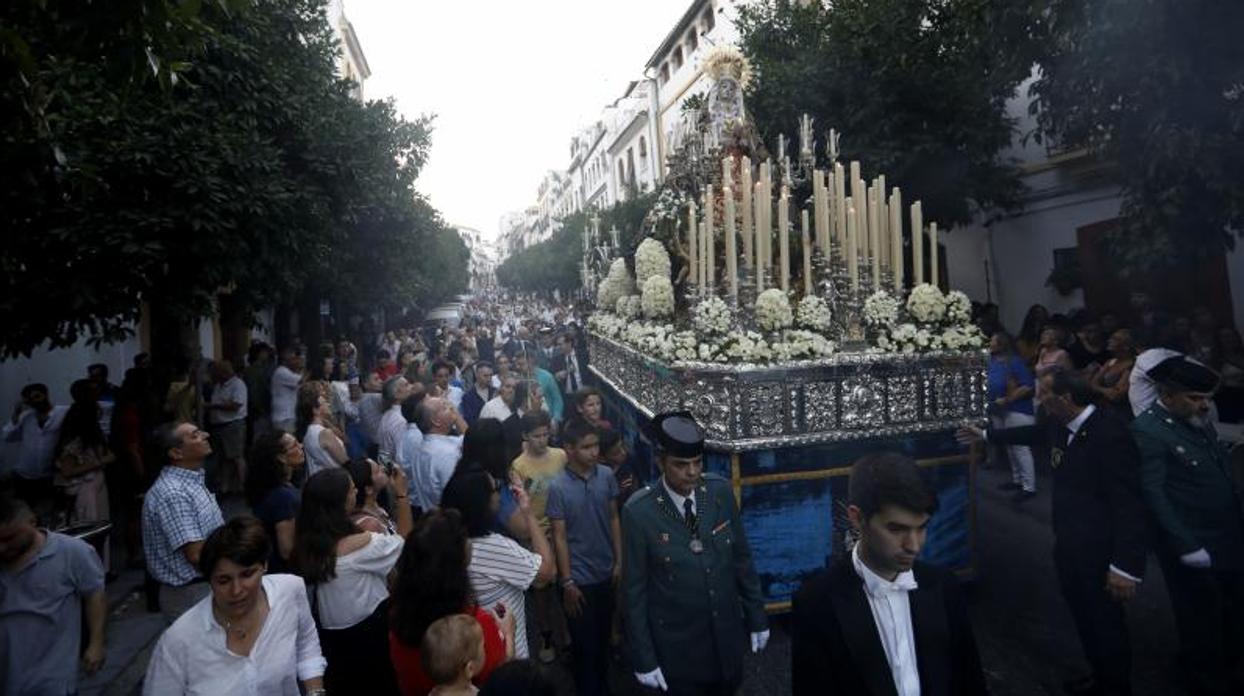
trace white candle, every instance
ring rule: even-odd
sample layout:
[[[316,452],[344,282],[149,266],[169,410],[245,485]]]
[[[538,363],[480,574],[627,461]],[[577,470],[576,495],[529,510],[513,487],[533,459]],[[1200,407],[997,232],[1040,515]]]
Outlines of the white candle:
[[[738,292],[737,249],[736,244],[735,203],[732,189],[728,186],[723,188],[725,223],[724,227],[726,258],[726,271],[728,278],[730,297],[737,300]]]
[[[805,296],[810,296],[813,292],[811,257],[811,244],[809,234],[809,214],[807,209],[801,210],[801,218],[803,265],[804,291]]]
[[[922,204],[919,200],[912,204],[910,209],[912,233],[912,243],[913,285],[918,285],[924,282],[923,265],[924,267],[923,244]]]
[[[733,175],[732,171],[733,165],[733,157],[726,157],[722,159],[722,180],[723,188],[728,187],[733,187]]]
[[[850,193],[854,207],[857,213],[866,210],[866,192],[860,174],[860,163],[852,160],[849,164],[850,186]],[[866,256],[866,228],[861,226],[857,230],[856,244],[858,253]],[[857,219],[857,225],[862,221]]]
[[[885,175],[880,175],[877,179],[878,219],[880,225],[879,232],[879,238],[881,242],[883,265],[891,266],[892,251],[890,245],[888,205],[887,200],[888,192]]]
[[[742,198],[740,215],[742,223],[742,230],[744,263],[749,267],[753,265],[753,259],[752,255],[753,249],[753,190],[751,166],[750,159],[746,156],[742,158],[741,171],[741,190]]]
[[[881,290],[880,266],[881,256],[881,227],[879,223],[879,191],[875,184],[869,191],[869,214],[870,222],[869,226],[871,258],[872,288],[874,292]]]
[[[705,224],[702,219],[699,225],[700,251],[700,283],[707,294],[709,289],[708,272],[708,232]]]
[[[894,290],[896,294],[902,292],[905,272],[902,223],[902,202],[900,189],[896,186],[892,193],[889,207],[892,261],[894,280]]]
[[[847,213],[845,203],[845,189],[846,183],[844,167],[839,163],[835,162],[833,179],[835,200],[834,206],[836,233],[836,238],[840,245],[845,249],[847,233]]]
[[[687,277],[689,282],[693,284],[699,284],[698,243],[696,208],[694,201],[688,201],[688,251],[690,268]]]
[[[714,217],[715,209],[712,184],[707,184],[705,191],[705,210],[704,217],[707,236],[706,241],[707,284],[711,288],[715,283],[715,240]]]
[[[763,225],[762,217],[764,208],[763,201],[763,181],[757,181],[754,186],[753,208],[754,218],[754,242],[753,246],[755,254],[754,266],[756,287],[758,293],[764,291],[764,274],[765,270],[762,262],[763,248],[761,237]]]
[[[820,223],[823,203],[821,196],[822,186],[821,171],[814,169],[812,173],[812,194],[814,234],[818,245],[822,242]]]
[[[777,232],[779,244],[780,286],[784,292],[789,292],[790,266],[789,233],[789,192],[787,186],[783,184],[778,202],[778,223]]]
[[[853,198],[848,197],[845,202],[847,225],[847,245],[846,252],[848,269],[853,293],[858,293],[859,286],[857,249],[858,223],[856,212],[854,205]]]
[[[935,286],[939,286],[939,259],[938,228],[935,222],[930,224],[930,256],[931,266],[930,271],[931,283]]]

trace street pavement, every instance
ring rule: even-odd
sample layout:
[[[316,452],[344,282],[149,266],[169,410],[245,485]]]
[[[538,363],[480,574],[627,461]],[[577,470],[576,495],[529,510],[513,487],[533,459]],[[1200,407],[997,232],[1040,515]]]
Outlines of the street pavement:
[[[990,687],[995,696],[1052,696],[1062,693],[1062,682],[1087,670],[1069,615],[1059,595],[1053,563],[1048,474],[1040,476],[1038,496],[1020,504],[1012,503],[1010,493],[997,490],[1010,476],[1001,469],[980,469],[978,479],[976,540],[977,574],[966,586],[977,639]],[[108,661],[102,672],[81,683],[81,696],[127,696],[140,693],[142,674],[163,625],[159,615],[147,613],[140,589],[142,574],[130,571],[109,586],[111,612],[108,630]],[[1181,696],[1186,693],[1174,668],[1177,638],[1159,567],[1151,557],[1142,587],[1128,609],[1133,645],[1133,682],[1136,696]],[[772,639],[762,655],[748,655],[744,663],[745,680],[742,693],[748,696],[771,696],[790,692],[790,646],[788,624],[782,615],[773,618]],[[638,685],[619,657],[610,679],[616,695],[652,694]],[[239,501],[228,502],[225,514],[235,514],[243,509]],[[569,674],[559,660],[559,677],[569,685]]]

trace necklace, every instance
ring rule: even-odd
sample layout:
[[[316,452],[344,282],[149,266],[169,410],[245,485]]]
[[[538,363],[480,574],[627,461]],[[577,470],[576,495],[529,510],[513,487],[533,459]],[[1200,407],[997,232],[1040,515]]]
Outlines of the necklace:
[[[244,626],[240,621],[236,622],[227,618],[217,617],[218,623],[222,623],[226,633],[236,636],[238,639],[245,640],[253,631],[256,623],[262,623],[266,607],[257,605],[243,618],[248,620]]]

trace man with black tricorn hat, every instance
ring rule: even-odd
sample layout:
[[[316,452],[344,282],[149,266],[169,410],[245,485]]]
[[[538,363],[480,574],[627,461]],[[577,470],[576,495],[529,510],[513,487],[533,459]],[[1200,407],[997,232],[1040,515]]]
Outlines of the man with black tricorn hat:
[[[689,412],[660,413],[652,419],[648,435],[656,445],[661,477],[631,497],[623,511],[623,585],[626,627],[635,675],[642,684],[677,694],[733,694],[742,680],[743,652],[749,641],[753,653],[762,650],[770,637],[760,587],[730,484],[719,476],[703,473],[704,433]]]
[[[1183,656],[1192,694],[1244,694],[1244,515],[1241,493],[1230,474],[1227,450],[1220,442],[1209,417],[1210,400],[1218,386],[1218,375],[1205,366],[1179,355],[1163,361],[1148,372],[1158,386],[1159,399],[1131,424],[1141,455],[1142,491],[1159,530],[1155,545],[1180,633]]]

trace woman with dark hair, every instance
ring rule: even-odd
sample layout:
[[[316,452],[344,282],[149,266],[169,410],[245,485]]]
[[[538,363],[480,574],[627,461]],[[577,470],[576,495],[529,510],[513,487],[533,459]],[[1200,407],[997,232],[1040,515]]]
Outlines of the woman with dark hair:
[[[377,534],[360,530],[350,519],[358,495],[350,475],[343,468],[331,468],[312,475],[303,487],[301,505],[296,522],[293,566],[308,584],[312,609],[318,625],[324,654],[330,663],[324,679],[330,693],[395,694],[396,680],[387,655],[387,608],[389,595],[387,579],[402,550],[405,535],[412,527],[404,475],[397,469],[389,482],[397,497],[398,535]]]
[[[252,516],[235,517],[211,533],[203,543],[198,565],[212,592],[175,621],[160,638],[151,657],[142,689],[145,696],[256,694],[324,696],[325,662],[302,580],[292,575],[265,574],[270,542],[260,521]]]
[[[472,542],[471,557],[468,572],[476,600],[481,606],[494,607],[499,603],[504,606],[507,614],[513,614],[517,628],[514,655],[519,658],[528,657],[524,592],[531,587],[543,587],[552,581],[556,576],[555,560],[548,540],[531,510],[530,501],[520,482],[511,479],[510,485],[530,537],[534,553],[525,549],[512,539],[494,531],[500,504],[500,482],[478,465],[468,465],[457,470],[446,485],[441,500],[441,508],[456,509],[461,514]]]
[[[1064,325],[1050,321],[1042,330],[1040,334],[1040,342],[1036,361],[1033,368],[1034,376],[1037,380],[1035,395],[1036,405],[1040,405],[1045,395],[1040,381],[1043,376],[1058,371],[1072,371],[1074,367],[1069,354],[1065,347],[1068,334]]]
[[[434,686],[422,667],[420,645],[429,626],[438,619],[460,613],[475,617],[484,635],[485,657],[483,667],[473,680],[476,685],[484,684],[492,670],[513,655],[515,623],[514,614],[504,614],[504,618],[475,602],[468,577],[468,560],[471,555],[471,544],[457,511],[435,509],[419,519],[409,537],[397,565],[390,616],[389,652],[403,696],[425,696]]]
[[[310,477],[322,469],[342,467],[349,459],[344,443],[331,426],[332,418],[329,402],[317,385],[308,383],[300,388],[296,408],[297,421],[302,434],[302,444],[306,454],[307,474]]]
[[[1033,304],[1026,313],[1022,323],[1020,331],[1015,341],[1016,352],[1031,366],[1035,364],[1040,345],[1040,340],[1042,331],[1049,319],[1049,312],[1042,304]]]
[[[69,523],[109,521],[109,508],[108,491],[105,480],[105,468],[115,460],[99,423],[99,408],[95,386],[88,379],[74,381],[70,390],[73,402],[66,412],[61,428],[55,458],[56,468],[55,483],[69,501]],[[108,569],[107,545],[105,543],[104,564]]]
[[[378,498],[379,494],[389,488],[389,477],[384,467],[368,457],[350,460],[344,467],[352,478],[356,491],[356,498],[350,518],[360,530],[381,534],[396,534],[396,528],[389,514],[380,504]]]
[[[269,539],[273,541],[268,570],[275,573],[289,572],[289,564],[294,542],[295,519],[299,505],[299,492],[291,483],[294,472],[303,468],[305,461],[302,445],[293,435],[279,431],[272,431],[260,436],[252,448],[248,458],[247,476],[244,488],[247,501],[256,517],[262,522]]]
[[[492,476],[495,481],[509,482],[512,458],[508,456],[504,427],[497,419],[479,418],[464,437],[462,455],[458,469],[477,465]],[[520,540],[525,540],[526,527],[518,510],[517,502],[509,486],[502,486],[499,492],[500,498],[494,531],[500,532]]]

